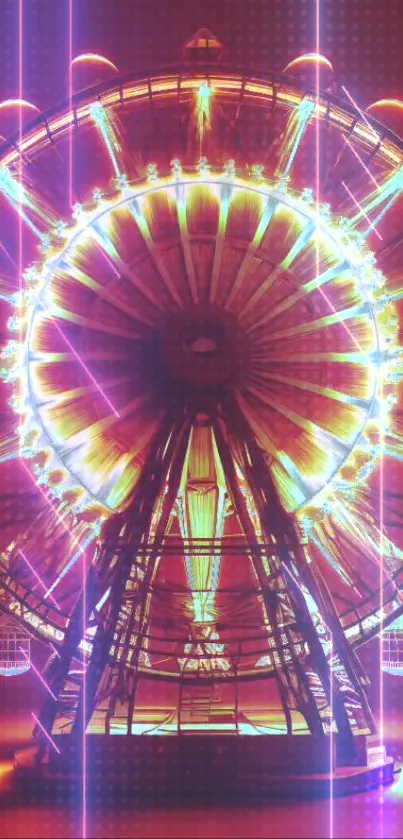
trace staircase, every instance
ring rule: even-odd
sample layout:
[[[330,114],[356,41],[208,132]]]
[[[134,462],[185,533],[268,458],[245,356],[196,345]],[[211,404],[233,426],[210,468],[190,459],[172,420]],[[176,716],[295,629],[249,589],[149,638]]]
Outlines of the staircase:
[[[213,689],[211,685],[202,685],[198,686],[182,686],[179,711],[179,729],[184,725],[209,725],[211,714],[213,698]]]
[[[178,717],[178,731],[184,733],[195,734],[199,732],[204,735],[209,734],[232,735],[237,733],[237,727],[234,706],[223,706],[220,689],[215,685],[208,684],[190,685],[182,684]]]

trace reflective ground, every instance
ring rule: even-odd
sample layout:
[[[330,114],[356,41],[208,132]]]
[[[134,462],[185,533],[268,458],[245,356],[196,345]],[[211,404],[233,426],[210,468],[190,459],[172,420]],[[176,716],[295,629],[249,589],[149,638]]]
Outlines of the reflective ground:
[[[12,764],[9,755],[13,743],[26,741],[30,731],[30,720],[27,714],[9,714],[0,717],[0,783],[2,794],[0,817],[0,837],[14,839],[72,839],[80,836],[89,839],[135,838],[186,839],[200,838],[217,839],[245,837],[252,839],[296,837],[339,837],[344,839],[386,837],[397,839],[403,836],[403,776],[398,776],[394,784],[383,790],[327,801],[247,803],[233,802],[194,804],[185,801],[149,804],[140,808],[130,801],[117,802],[115,806],[104,806],[102,802],[87,799],[84,818],[81,800],[69,802],[69,792],[57,799],[50,792],[48,800],[32,803],[20,799],[12,800],[7,794],[12,778]],[[385,724],[385,735],[396,755],[403,726],[403,720],[394,715]]]
[[[79,812],[58,802],[32,806],[19,802],[6,806],[0,814],[1,836],[6,837],[20,837],[26,839],[66,839],[72,837],[123,837],[154,837],[178,839],[196,837],[213,839],[247,837],[258,839],[265,837],[340,837],[392,837],[397,839],[403,835],[403,782],[398,781],[383,792],[383,804],[379,791],[335,800],[332,809],[328,801],[244,805],[231,803],[197,806],[185,804],[160,805],[138,808],[120,804],[106,810],[99,806],[87,806],[86,824]]]

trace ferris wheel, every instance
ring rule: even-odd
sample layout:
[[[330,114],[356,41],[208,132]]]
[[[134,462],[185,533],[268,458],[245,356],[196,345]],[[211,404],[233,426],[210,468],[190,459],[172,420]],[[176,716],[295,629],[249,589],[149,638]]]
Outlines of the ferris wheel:
[[[19,459],[36,484],[40,507],[12,538],[1,559],[2,610],[54,649],[47,673],[52,694],[42,710],[40,725],[52,737],[79,730],[84,712],[87,731],[134,733],[139,679],[162,679],[179,687],[178,709],[164,730],[195,729],[191,705],[197,690],[204,696],[198,720],[205,729],[211,723],[212,684],[225,685],[273,679],[277,686],[286,732],[340,733],[353,748],[354,735],[372,733],[374,725],[356,649],[403,613],[402,585],[403,563],[398,494],[387,479],[402,458],[402,349],[400,343],[403,162],[402,105],[394,99],[375,104],[363,112],[335,82],[331,63],[318,55],[298,57],[280,74],[249,72],[220,62],[220,46],[211,34],[199,33],[186,45],[186,63],[150,74],[123,74],[101,55],[76,58],[75,68],[108,76],[49,112],[33,114],[32,106],[19,104],[29,116],[23,132],[0,145],[3,300],[10,310],[1,366],[11,408],[3,416],[2,460]],[[23,275],[11,257],[23,230]],[[234,729],[246,732],[249,722],[234,711]],[[320,74],[323,90],[313,88],[312,68]],[[14,106],[9,102],[0,107],[9,118]],[[338,701],[330,702],[330,683]]]

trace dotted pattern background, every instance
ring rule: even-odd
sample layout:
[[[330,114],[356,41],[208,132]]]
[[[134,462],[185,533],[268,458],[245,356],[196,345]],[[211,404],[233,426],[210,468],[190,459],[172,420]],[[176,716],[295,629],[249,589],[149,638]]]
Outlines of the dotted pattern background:
[[[281,70],[295,55],[315,50],[315,0],[73,0],[73,55],[88,51],[104,53],[117,63],[122,70],[150,68],[177,62],[183,42],[202,26],[210,28],[228,47],[228,63]],[[321,0],[321,50],[333,63],[336,71],[353,95],[364,105],[384,96],[403,96],[403,52],[401,42],[403,27],[403,0]],[[211,808],[207,814],[202,808],[175,808],[140,814],[126,804],[120,809],[95,809],[87,831],[87,836],[211,836],[329,836],[329,813],[327,803],[315,805],[304,804],[295,809],[276,806],[258,811],[251,808]],[[18,95],[19,52],[18,33],[18,13],[21,2],[23,10],[23,96],[45,109],[67,95],[68,65],[68,0],[0,0],[0,99]],[[3,836],[61,837],[82,835],[75,796],[67,789],[64,796],[56,797],[50,792],[44,807],[40,804],[5,813]],[[378,836],[381,829],[377,801],[369,795],[337,803],[337,835]],[[0,707],[26,708],[27,682],[20,679],[6,685],[0,684]],[[397,806],[389,810],[383,835],[400,836],[403,813]],[[396,709],[395,725],[398,729],[398,709],[402,695],[401,686],[386,680],[388,710]],[[39,701],[40,695],[35,683],[29,687],[30,702]],[[377,660],[376,644],[367,654],[367,666]]]
[[[228,46],[229,59],[237,63],[280,70],[294,55],[315,49],[315,0],[179,0],[72,0],[73,16],[73,52],[98,51],[105,53],[126,70],[176,61],[183,43],[198,27],[207,26]],[[321,48],[361,102],[366,103],[382,96],[401,93],[403,73],[403,53],[401,49],[401,34],[403,22],[403,3],[397,0],[321,0]],[[23,7],[23,58],[24,94],[43,108],[63,97],[67,91],[68,40],[67,36],[68,0],[2,0],[0,7],[0,31],[1,35],[0,74],[2,95],[11,96],[18,90],[18,10],[20,1]]]

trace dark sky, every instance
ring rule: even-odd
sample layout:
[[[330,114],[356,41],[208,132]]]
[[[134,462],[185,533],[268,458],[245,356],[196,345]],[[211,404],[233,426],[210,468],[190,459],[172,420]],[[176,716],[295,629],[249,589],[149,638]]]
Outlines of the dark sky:
[[[208,26],[227,44],[230,60],[247,66],[281,70],[292,57],[315,48],[315,0],[71,0],[73,9],[73,55],[88,51],[102,52],[115,61],[124,71],[176,62],[183,42],[199,27]],[[403,0],[320,0],[322,51],[333,61],[335,68],[351,91],[364,104],[386,95],[403,95],[403,51],[400,46],[403,27]],[[68,0],[0,0],[0,91],[4,97],[15,96],[18,90],[18,13],[21,5],[23,11],[23,88],[25,96],[45,108],[65,97],[67,90],[68,47]]]

